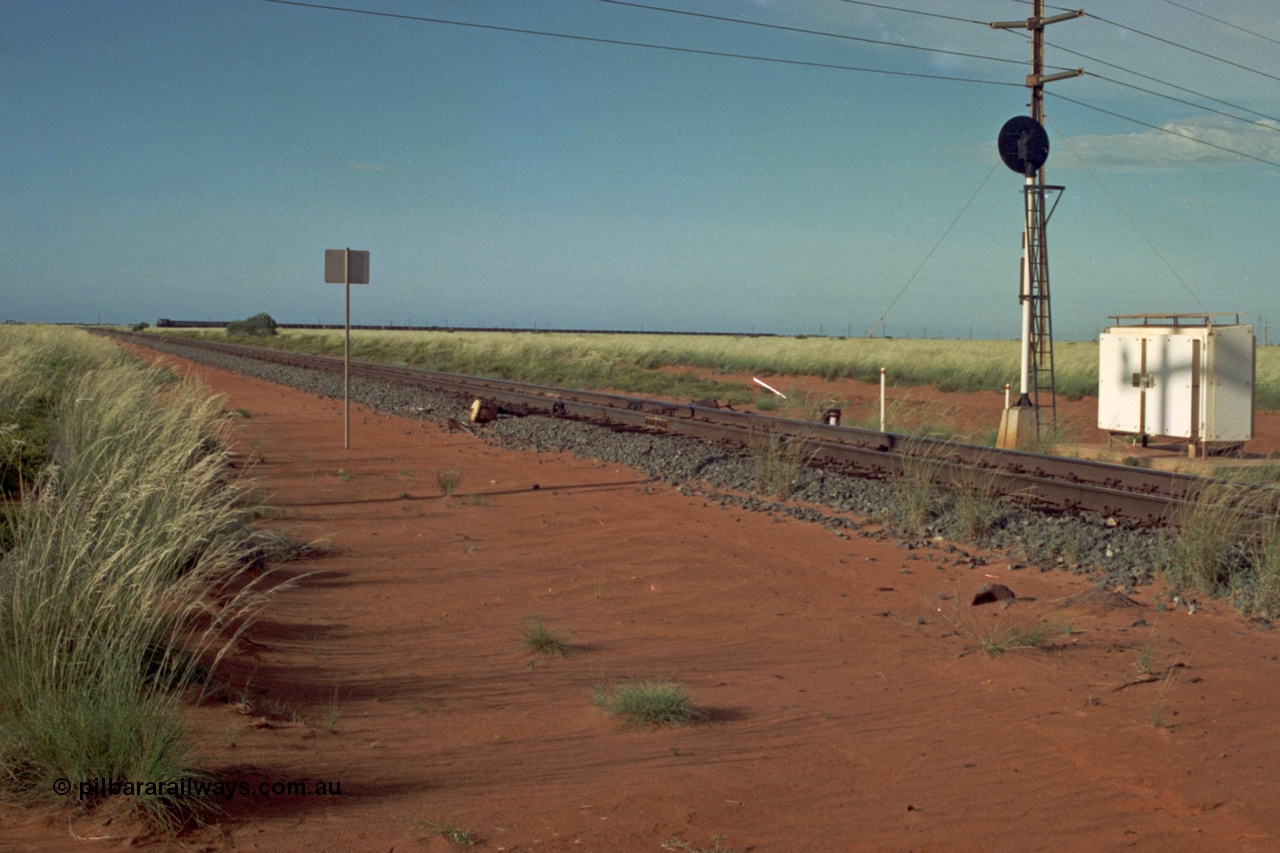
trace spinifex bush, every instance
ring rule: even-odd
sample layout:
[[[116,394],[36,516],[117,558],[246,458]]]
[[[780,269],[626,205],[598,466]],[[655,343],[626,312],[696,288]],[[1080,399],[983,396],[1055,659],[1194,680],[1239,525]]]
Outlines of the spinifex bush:
[[[528,651],[546,656],[565,655],[570,649],[571,645],[567,638],[557,632],[547,628],[539,614],[533,612],[526,620],[521,632],[525,647]]]
[[[605,711],[631,725],[691,725],[706,718],[706,714],[694,705],[683,684],[664,681],[641,681],[620,684],[610,688],[600,686],[596,687],[593,703]]]
[[[218,448],[217,403],[191,384],[164,384],[160,372],[117,363],[73,378],[52,408],[51,457],[11,520],[12,543],[0,559],[0,783],[19,796],[48,797],[54,780],[128,780],[167,784],[200,775],[188,757],[178,692],[215,667],[225,645],[262,599],[257,583],[243,575],[253,541],[243,525],[238,491],[226,485],[226,454]],[[164,823],[172,823],[191,802],[162,791],[130,801]]]
[[[1164,578],[1179,589],[1197,591],[1212,596],[1229,596],[1241,610],[1280,615],[1280,520],[1276,515],[1273,494],[1242,484],[1224,481],[1207,481],[1175,519],[1176,532],[1172,538],[1170,560],[1163,570]]]
[[[806,450],[802,442],[788,439],[776,433],[768,433],[753,437],[748,449],[756,491],[783,499],[788,498],[796,489],[800,475],[813,455],[811,451]]]
[[[437,484],[441,491],[446,496],[452,496],[460,486],[463,480],[463,475],[456,465],[449,468],[450,469],[436,470],[436,478]]]
[[[44,326],[15,326],[0,326],[0,495],[19,492],[21,480],[33,478],[48,460],[52,411],[64,393],[68,379],[92,367],[120,362],[123,357],[118,347],[106,340]]]

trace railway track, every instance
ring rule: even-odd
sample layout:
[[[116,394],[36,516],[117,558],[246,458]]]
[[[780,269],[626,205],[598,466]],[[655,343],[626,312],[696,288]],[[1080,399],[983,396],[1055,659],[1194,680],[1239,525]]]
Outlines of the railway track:
[[[773,437],[789,444],[813,465],[828,466],[873,478],[926,477],[942,487],[960,487],[1011,496],[1041,509],[1093,513],[1121,517],[1147,526],[1174,523],[1193,507],[1210,480],[1191,475],[1075,459],[768,416],[719,407],[712,401],[681,403],[352,361],[349,368],[352,376],[448,392],[485,401],[507,416],[535,415],[579,419],[616,428],[668,433],[745,446]],[[221,352],[311,370],[342,373],[343,360],[257,347],[165,336],[166,348],[183,347]],[[1260,523],[1273,519],[1280,502],[1272,486],[1241,487],[1238,511]],[[156,343],[156,336],[114,331],[105,334],[145,346]]]

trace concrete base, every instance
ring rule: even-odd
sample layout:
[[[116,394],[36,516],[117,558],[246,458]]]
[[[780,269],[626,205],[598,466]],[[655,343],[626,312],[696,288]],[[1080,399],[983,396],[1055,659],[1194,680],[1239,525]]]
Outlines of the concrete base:
[[[1038,442],[1036,408],[1030,405],[1014,405],[1003,410],[996,446],[1001,449],[1034,450]]]

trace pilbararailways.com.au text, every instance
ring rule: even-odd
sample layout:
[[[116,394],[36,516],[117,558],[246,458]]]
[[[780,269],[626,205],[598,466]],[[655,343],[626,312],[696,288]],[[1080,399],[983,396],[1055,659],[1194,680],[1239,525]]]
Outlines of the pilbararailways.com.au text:
[[[80,800],[114,796],[158,796],[178,798],[213,798],[229,802],[236,797],[271,796],[341,796],[341,783],[337,781],[311,780],[263,782],[252,784],[246,781],[186,779],[163,782],[96,779],[78,782],[77,788]],[[71,794],[72,786],[69,780],[59,779],[54,782],[55,793],[62,795]]]

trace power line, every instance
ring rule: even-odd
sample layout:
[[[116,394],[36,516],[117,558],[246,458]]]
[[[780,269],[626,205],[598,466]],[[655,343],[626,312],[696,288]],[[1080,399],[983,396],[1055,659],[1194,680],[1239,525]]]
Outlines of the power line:
[[[1173,89],[1245,112],[1251,113],[1260,117],[1280,122],[1280,119],[1235,103],[1230,102],[1175,84],[1171,82],[1102,60],[1097,58],[1056,44],[1046,43],[1046,46],[1090,61],[1111,68],[1166,86]],[[1103,79],[1109,79],[1096,74],[1091,75]],[[1016,32],[1013,34],[1026,38],[1026,36]]]
[[[1273,161],[1260,157],[1242,152],[1177,131],[1127,116],[1046,90],[1046,93],[1064,101],[1162,132],[1264,164],[1280,167],[1280,162]]]
[[[1140,92],[1226,117],[1238,121],[1273,131],[1280,131],[1280,127],[1260,121],[1245,118],[1237,115],[1171,96],[1138,86],[1109,78],[1105,76],[1090,72],[1086,72],[1091,76],[1104,81]],[[1266,115],[1262,118],[1271,118]]]
[[[710,56],[797,66],[963,83],[1021,88],[1021,84],[980,79],[873,68],[727,52],[571,34],[419,16],[291,0],[263,0],[267,2],[288,6],[426,23],[445,25],[602,44],[640,48],[687,54]]]
[[[992,176],[1001,163],[998,159],[986,176],[953,219],[916,269],[908,279],[867,334],[866,337],[872,337],[904,293],[919,274]]]
[[[1171,0],[1164,0],[1164,2],[1228,27],[1276,44],[1280,44],[1280,40],[1275,39],[1208,14],[1204,12]]]
[[[901,49],[905,49],[965,58],[1020,65],[1026,65],[1026,60],[1017,60],[888,41],[775,24],[771,24],[703,13],[655,6],[623,0],[597,0],[607,4],[659,12],[783,31],[851,41]]]
[[[1273,75],[1245,65],[1163,38],[1101,17],[1085,11],[1086,16],[1115,27],[1129,31],[1141,36],[1169,45],[1212,60],[1274,80],[1280,81],[1280,76]]]
[[[985,27],[989,26],[989,22],[970,19],[936,13],[926,12],[921,10],[904,8],[859,0],[840,0],[851,5],[856,5],[934,18],[973,24]]]
[[[546,31],[362,9],[296,0],[263,0],[267,2],[288,6],[409,21],[453,26],[610,45],[632,47],[696,55],[701,55],[798,66],[975,84],[1022,88],[1022,84],[960,77],[891,70],[700,49]],[[1060,95],[1049,93],[1063,100],[1128,121],[1265,164],[1279,166],[1279,163],[1248,154]],[[848,3],[990,26],[989,23],[854,0],[840,0]],[[620,2],[617,5],[640,5]]]
[[[1274,122],[1280,123],[1280,119],[1247,107],[1220,99],[1095,57],[1054,44],[1045,43],[1049,47],[1171,88]],[[1271,131],[1280,131],[1280,127],[1246,118],[1121,81],[1093,72],[1085,72],[1090,76],[1103,81],[1207,112],[1219,115]],[[1072,102],[1077,104],[1139,124],[1168,132],[1166,129],[1077,101]],[[1177,134],[1196,142],[1213,145],[1193,137]],[[1024,39],[1029,37],[1015,31],[1005,30]],[[1246,157],[1252,156],[1224,148],[1222,149]],[[1028,2],[1028,0],[1015,0],[1015,2]],[[1260,162],[1272,163],[1262,159]]]

